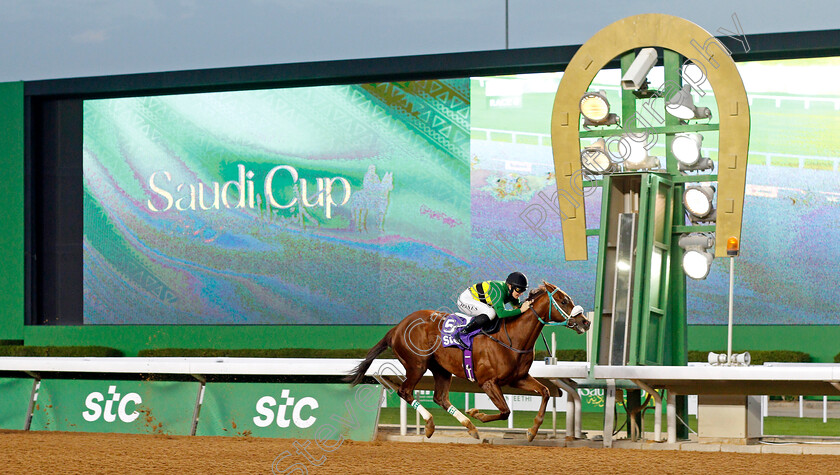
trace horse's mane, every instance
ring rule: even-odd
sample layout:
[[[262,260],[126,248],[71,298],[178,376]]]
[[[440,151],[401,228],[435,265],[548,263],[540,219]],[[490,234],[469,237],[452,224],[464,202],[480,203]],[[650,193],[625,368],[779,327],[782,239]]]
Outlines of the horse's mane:
[[[528,296],[525,301],[532,301],[532,302],[542,294],[547,292],[547,290],[544,284],[541,284],[539,287],[535,288],[530,291]]]

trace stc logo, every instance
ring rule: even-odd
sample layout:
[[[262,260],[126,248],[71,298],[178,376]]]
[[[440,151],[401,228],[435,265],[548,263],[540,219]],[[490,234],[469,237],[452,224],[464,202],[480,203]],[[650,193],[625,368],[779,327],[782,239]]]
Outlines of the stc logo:
[[[307,428],[311,426],[315,423],[317,418],[310,413],[319,407],[318,401],[312,397],[304,397],[295,403],[295,398],[290,398],[288,388],[281,391],[281,401],[286,400],[279,404],[272,396],[265,396],[259,399],[256,404],[256,411],[262,416],[255,416],[253,419],[254,424],[259,427],[266,427],[272,424],[275,419],[275,411],[276,413],[276,425],[282,428],[289,427],[292,421],[297,428]],[[289,406],[293,407],[291,416],[291,420],[286,418],[286,411]],[[308,417],[304,418],[300,415],[305,407],[308,407]],[[276,405],[276,411],[273,409]]]
[[[135,411],[128,413],[127,406],[130,402],[136,405],[143,403],[140,395],[136,393],[129,393],[121,397],[121,394],[116,392],[116,386],[111,385],[108,390],[110,397],[107,401],[101,392],[93,392],[88,395],[85,401],[85,405],[89,410],[82,413],[83,418],[89,422],[97,421],[103,413],[105,422],[114,422],[118,416],[121,421],[127,423],[133,422],[139,416],[139,412]],[[105,400],[104,412],[100,404]],[[115,412],[114,411],[114,405],[119,401]]]

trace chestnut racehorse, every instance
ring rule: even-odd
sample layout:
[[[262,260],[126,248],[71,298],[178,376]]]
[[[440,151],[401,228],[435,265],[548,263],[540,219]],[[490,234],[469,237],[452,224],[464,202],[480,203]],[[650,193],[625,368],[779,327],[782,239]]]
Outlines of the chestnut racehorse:
[[[510,412],[501,390],[503,385],[537,393],[543,398],[532,428],[528,429],[528,441],[533,440],[542,422],[550,394],[548,389],[528,373],[534,359],[534,347],[544,325],[564,325],[580,334],[588,330],[590,323],[583,314],[583,309],[575,304],[567,294],[553,285],[545,282],[538,288],[532,290],[526,300],[531,301],[531,308],[520,315],[502,319],[502,328],[497,334],[498,339],[484,334],[476,335],[473,344],[474,379],[499,410],[499,414],[486,414],[470,408],[467,414],[483,422],[508,419]],[[413,396],[413,390],[427,369],[431,370],[435,382],[434,401],[460,421],[472,437],[478,438],[478,432],[473,423],[452,405],[448,398],[452,375],[466,379],[462,349],[440,346],[440,328],[447,315],[429,310],[420,310],[409,315],[387,333],[381,341],[371,348],[365,358],[346,379],[353,385],[360,384],[374,359],[390,346],[406,371],[405,378],[397,391],[400,397],[417,410],[425,420],[426,437],[431,437],[435,427],[432,416]]]

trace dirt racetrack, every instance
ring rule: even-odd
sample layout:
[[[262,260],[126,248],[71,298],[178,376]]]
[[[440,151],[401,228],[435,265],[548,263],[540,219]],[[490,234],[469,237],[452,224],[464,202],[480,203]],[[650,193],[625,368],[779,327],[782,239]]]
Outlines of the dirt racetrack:
[[[294,440],[251,438],[201,437],[52,432],[0,431],[0,472],[5,473],[231,473],[271,473],[273,461],[285,451],[290,453],[274,465],[276,473],[408,474],[508,474],[531,473],[632,474],[651,473],[754,474],[787,473],[827,474],[840,472],[840,457],[831,455],[744,454],[607,449],[378,442],[364,443],[347,441],[328,454],[311,443],[304,448],[305,441],[297,441],[320,466],[307,461],[303,449],[298,454]]]

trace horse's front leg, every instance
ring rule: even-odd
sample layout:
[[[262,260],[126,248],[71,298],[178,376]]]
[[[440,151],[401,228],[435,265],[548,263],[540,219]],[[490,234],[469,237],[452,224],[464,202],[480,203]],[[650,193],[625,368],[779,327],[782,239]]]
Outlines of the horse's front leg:
[[[483,422],[489,422],[499,420],[507,420],[510,415],[510,411],[500,387],[495,380],[487,380],[481,387],[491,400],[496,407],[501,411],[498,414],[490,415],[483,413],[474,408],[467,411],[467,415],[474,417]]]
[[[550,395],[548,388],[542,384],[530,375],[526,375],[526,377],[512,383],[510,386],[529,391],[534,391],[542,396],[542,401],[537,415],[534,420],[534,424],[532,428],[528,430],[528,442],[532,441],[536,435],[538,430],[544,419],[544,415]]]

